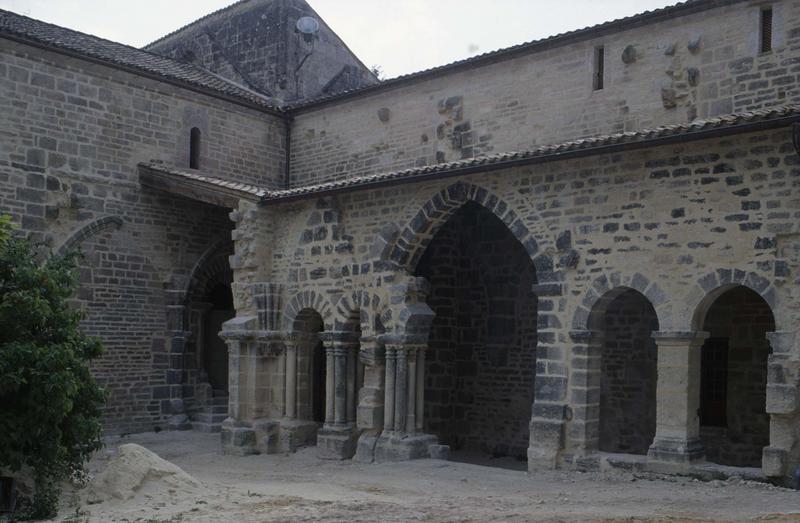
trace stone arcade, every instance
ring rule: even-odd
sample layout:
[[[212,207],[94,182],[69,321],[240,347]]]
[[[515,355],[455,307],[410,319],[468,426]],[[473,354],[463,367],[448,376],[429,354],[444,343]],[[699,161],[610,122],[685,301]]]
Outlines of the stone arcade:
[[[86,330],[103,338],[108,351],[93,370],[112,393],[105,417],[110,433],[168,428],[220,431],[225,452],[240,454],[286,452],[314,444],[323,458],[383,461],[479,453],[527,460],[529,469],[561,467],[593,468],[608,463],[677,472],[706,469],[708,463],[761,469],[765,476],[790,481],[800,462],[800,58],[800,0],[697,0],[480,56],[380,83],[323,22],[311,36],[293,30],[300,16],[318,17],[303,0],[243,0],[138,50],[0,10],[0,202],[45,255],[79,246],[86,252],[77,304],[87,310]]]

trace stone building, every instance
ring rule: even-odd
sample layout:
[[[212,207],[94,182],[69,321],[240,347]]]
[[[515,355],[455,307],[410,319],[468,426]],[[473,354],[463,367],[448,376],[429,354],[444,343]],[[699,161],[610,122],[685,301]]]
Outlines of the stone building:
[[[526,459],[529,467],[595,467],[607,463],[676,471],[723,465],[761,469],[768,478],[791,478],[800,463],[800,278],[800,0],[697,0],[521,45],[379,83],[323,22],[311,34],[293,30],[301,16],[318,18],[302,0],[244,0],[138,50],[0,11],[0,204],[46,252],[83,247],[80,304],[88,312],[85,329],[102,337],[108,349],[94,370],[113,393],[106,413],[110,432],[173,428],[221,430],[224,449],[232,453],[284,452],[315,444],[323,457],[383,461],[471,452]]]

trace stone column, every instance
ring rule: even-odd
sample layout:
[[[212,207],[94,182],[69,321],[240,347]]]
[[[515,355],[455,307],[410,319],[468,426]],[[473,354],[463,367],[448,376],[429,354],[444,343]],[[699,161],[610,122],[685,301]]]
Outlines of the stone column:
[[[601,359],[604,340],[602,333],[587,330],[571,331],[570,336],[573,342],[571,346],[569,404],[572,410],[572,415],[567,434],[568,438],[567,447],[577,455],[586,455],[597,451],[599,446],[600,389],[601,377]]]
[[[701,374],[701,349],[704,342],[710,335],[705,332],[654,332],[653,337],[658,347],[657,422],[655,439],[648,452],[648,461],[656,462],[681,467],[704,459],[704,452],[699,433],[700,382]]]
[[[416,432],[421,433],[424,428],[424,402],[425,380],[425,361],[426,347],[421,345],[416,352],[417,357],[416,366],[416,383],[417,387],[416,398],[416,410],[415,414],[416,418],[416,423],[414,429]]]
[[[409,434],[414,434],[416,430],[417,384],[417,348],[408,346],[406,349],[406,356],[408,368],[408,377],[407,392],[405,433]]]
[[[348,350],[340,344],[336,343],[333,351],[335,360],[334,383],[335,402],[334,403],[334,424],[338,427],[342,427],[346,424],[347,376],[347,356]]]
[[[335,391],[335,383],[334,379],[335,373],[335,361],[334,348],[331,341],[325,341],[326,367],[326,393],[325,397],[326,401],[325,412],[325,419],[324,424],[327,426],[334,424],[334,415],[335,403],[334,399]]]
[[[359,362],[362,370],[361,387],[358,391],[357,420],[357,428],[366,430],[379,431],[383,428],[383,417],[385,393],[385,377],[384,348],[372,337],[365,337],[360,340]]]
[[[396,350],[394,346],[387,345],[385,348],[385,386],[384,409],[384,431],[390,432],[394,430],[395,389],[396,379]]]
[[[298,416],[296,411],[297,401],[297,343],[292,340],[286,340],[286,359],[285,380],[286,384],[285,401],[285,414],[287,418],[294,419]]]
[[[407,358],[406,347],[401,345],[395,346],[396,358],[394,408],[394,430],[397,432],[404,432],[406,420],[407,394],[408,378]]]
[[[345,347],[346,355],[346,422],[351,425],[355,424],[356,418],[356,387],[357,375],[356,371],[357,355],[357,345],[353,345]]]
[[[800,424],[800,359],[796,353],[797,341],[797,333],[789,331],[766,333],[772,349],[768,362],[768,377],[766,391],[766,411],[770,417],[770,443],[762,452],[762,470],[766,476],[774,478],[783,478],[785,483],[796,488],[800,488],[794,477],[795,470],[800,462],[800,448],[797,444],[798,440],[797,428]]]

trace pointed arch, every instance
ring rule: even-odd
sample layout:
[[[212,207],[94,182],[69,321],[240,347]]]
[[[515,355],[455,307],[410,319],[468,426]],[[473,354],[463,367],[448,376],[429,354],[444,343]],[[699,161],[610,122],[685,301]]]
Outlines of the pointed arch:
[[[380,261],[392,264],[412,273],[430,241],[436,233],[458,209],[468,202],[475,202],[489,211],[501,220],[520,243],[537,268],[547,272],[547,267],[552,267],[552,260],[546,256],[536,257],[539,251],[537,240],[524,223],[520,214],[508,203],[488,190],[473,183],[459,181],[443,189],[430,198],[402,230],[397,231],[388,239],[382,234],[373,252],[380,252]]]

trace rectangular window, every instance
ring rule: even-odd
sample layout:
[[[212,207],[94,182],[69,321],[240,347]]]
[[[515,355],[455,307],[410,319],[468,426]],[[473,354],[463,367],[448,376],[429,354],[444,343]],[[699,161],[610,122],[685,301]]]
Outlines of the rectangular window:
[[[594,66],[593,89],[596,90],[602,90],[604,87],[604,50],[604,46],[600,46],[595,49]]]
[[[727,427],[727,393],[728,371],[728,338],[708,338],[701,349],[701,389],[700,422],[702,426]]]
[[[764,53],[772,51],[773,31],[773,10],[770,6],[761,10],[760,29],[760,37],[761,35],[760,44],[760,52]]]

